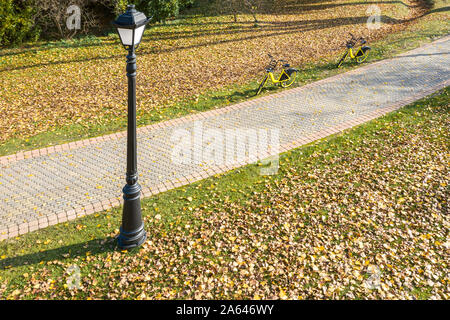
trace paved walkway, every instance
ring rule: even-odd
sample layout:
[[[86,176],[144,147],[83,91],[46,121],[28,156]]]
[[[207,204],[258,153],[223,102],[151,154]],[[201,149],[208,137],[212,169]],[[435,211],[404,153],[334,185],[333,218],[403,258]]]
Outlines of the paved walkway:
[[[248,148],[245,158],[236,158],[232,161],[221,161],[228,156],[218,151],[208,158],[199,156],[202,149],[224,140],[228,130],[237,129],[238,135],[243,134],[239,129],[255,129],[256,136],[249,135],[250,139],[247,147],[279,136],[279,151],[276,147],[267,151],[274,153],[285,151],[367,121],[391,111],[449,85],[450,67],[450,35],[433,43],[388,60],[382,61],[308,85],[224,108],[140,128],[138,134],[138,155],[139,181],[143,188],[143,195],[148,196],[190,183],[253,162],[258,158],[266,158],[270,153],[251,154]],[[125,132],[114,134],[43,149],[20,153],[0,158],[0,239],[12,237],[109,208],[121,204],[121,190],[125,182],[126,140]],[[186,157],[174,158],[174,149],[184,146],[192,153],[190,158],[183,152],[176,153]]]

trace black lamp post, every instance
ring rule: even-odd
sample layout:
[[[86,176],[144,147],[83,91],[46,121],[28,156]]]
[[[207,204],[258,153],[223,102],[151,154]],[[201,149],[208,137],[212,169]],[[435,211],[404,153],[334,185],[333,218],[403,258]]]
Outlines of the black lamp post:
[[[126,184],[123,190],[124,205],[123,209],[122,224],[118,241],[119,248],[128,249],[139,246],[146,240],[146,234],[142,220],[140,199],[141,187],[137,182],[138,178],[137,171],[136,106],[136,59],[135,50],[140,44],[145,27],[149,21],[143,13],[136,11],[134,5],[128,5],[126,12],[118,17],[114,24],[118,31],[122,44],[128,51],[126,68],[128,80],[128,117],[127,140],[127,163]]]

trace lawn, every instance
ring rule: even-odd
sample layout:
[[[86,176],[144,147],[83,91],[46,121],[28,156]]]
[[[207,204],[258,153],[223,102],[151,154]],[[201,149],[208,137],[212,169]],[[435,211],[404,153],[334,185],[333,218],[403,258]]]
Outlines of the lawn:
[[[281,155],[279,172],[273,176],[260,176],[257,163],[143,200],[143,213],[149,240],[141,248],[130,252],[118,250],[114,241],[121,218],[121,207],[0,242],[0,298],[13,299],[57,298],[62,299],[209,299],[214,298],[237,299],[426,299],[430,298],[449,299],[448,233],[449,165],[449,87],[435,94],[371,122]],[[380,277],[375,287],[368,286],[368,281],[374,274]],[[76,289],[71,289],[72,284],[79,285]],[[79,283],[75,274],[79,270]]]
[[[138,55],[138,124],[144,125],[191,113],[219,107],[241,100],[250,98],[267,62],[267,53],[284,58],[302,69],[297,86],[349,69],[334,71],[334,62],[341,51],[349,32],[367,37],[374,48],[370,61],[379,60],[449,32],[449,16],[443,0],[437,0],[431,14],[423,15],[427,12],[423,1],[398,1],[376,2],[382,13],[382,28],[370,31],[366,27],[368,3],[349,0],[310,2],[285,0],[286,6],[270,14],[258,15],[257,25],[250,15],[239,15],[236,23],[230,15],[211,15],[212,10],[188,12],[184,17],[164,25],[157,25],[147,30]],[[102,37],[88,37],[72,41],[49,42],[17,48],[2,49],[0,53],[0,155],[52,145],[122,130],[126,127],[126,97],[125,54],[115,33]]]

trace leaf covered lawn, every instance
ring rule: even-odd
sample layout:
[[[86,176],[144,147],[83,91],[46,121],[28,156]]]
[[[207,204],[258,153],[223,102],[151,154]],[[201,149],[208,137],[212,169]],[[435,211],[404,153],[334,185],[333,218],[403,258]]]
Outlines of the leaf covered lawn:
[[[449,140],[449,87],[438,94],[345,133],[290,152],[281,157],[279,174],[268,177],[258,175],[258,165],[248,166],[220,177],[215,177],[144,200],[143,205],[148,240],[141,249],[129,253],[115,250],[111,231],[120,224],[120,209],[42,230],[0,243],[0,297],[8,298],[121,299],[172,299],[181,298],[210,299],[215,298],[238,299],[450,299],[449,266],[449,218],[448,214],[450,145]],[[67,286],[68,268],[74,265],[80,268],[80,289],[72,290]],[[374,287],[367,281],[378,269],[379,283]]]
[[[281,2],[278,12],[258,15],[259,22],[256,26],[251,15],[239,15],[237,24],[230,15],[202,16],[194,13],[179,21],[164,25],[158,25],[146,31],[138,55],[138,84],[137,89],[139,116],[151,113],[154,120],[159,120],[159,112],[172,107],[178,100],[193,97],[206,91],[244,82],[258,78],[268,62],[267,53],[286,59],[295,67],[305,62],[312,62],[337,53],[348,38],[348,32],[375,40],[404,27],[406,19],[417,16],[423,11],[419,1],[408,0],[400,2],[393,1],[376,3],[383,14],[382,28],[370,33],[366,26],[368,4],[349,0],[310,2],[286,0]],[[88,38],[73,42],[50,43],[23,48],[0,49],[0,144],[14,138],[26,138],[40,133],[53,131],[68,125],[78,125],[89,128],[100,125],[107,125],[112,121],[126,118],[126,101],[125,50],[121,47],[117,36],[113,34],[107,37]]]

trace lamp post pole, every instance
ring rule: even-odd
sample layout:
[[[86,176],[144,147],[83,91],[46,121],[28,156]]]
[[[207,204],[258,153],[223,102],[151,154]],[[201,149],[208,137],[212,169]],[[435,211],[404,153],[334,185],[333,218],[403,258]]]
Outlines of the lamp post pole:
[[[137,135],[136,112],[136,59],[135,50],[141,41],[146,24],[150,21],[143,13],[137,11],[134,5],[127,5],[127,11],[118,17],[113,23],[117,30],[123,46],[128,50],[126,71],[128,79],[128,114],[127,137],[127,161],[126,184],[123,190],[123,196],[124,202],[123,209],[122,224],[120,228],[120,233],[117,240],[120,248],[124,249],[128,249],[140,246],[145,241],[147,237],[142,219],[141,206],[140,199],[141,187],[138,183],[137,164]]]
[[[137,135],[136,131],[137,127],[136,122],[136,61],[135,48],[133,44],[128,50],[126,71],[128,79],[128,115],[127,138],[127,166],[126,181],[127,183],[123,189],[124,204],[123,208],[122,225],[120,229],[120,234],[118,238],[118,246],[124,249],[127,249],[139,246],[146,240],[146,233],[144,229],[144,225],[142,219],[140,198],[141,188],[138,182],[137,165]]]

